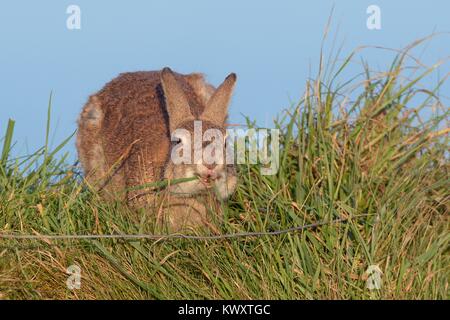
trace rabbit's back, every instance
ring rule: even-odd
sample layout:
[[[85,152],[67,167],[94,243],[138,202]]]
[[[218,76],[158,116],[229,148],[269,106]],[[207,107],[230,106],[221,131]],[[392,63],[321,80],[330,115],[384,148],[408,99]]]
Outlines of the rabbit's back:
[[[161,179],[163,167],[168,159],[170,144],[170,137],[167,112],[159,71],[135,72],[122,74],[108,83],[97,93],[90,97],[81,114],[78,123],[79,127],[77,139],[77,145],[80,161],[84,169],[88,181],[102,189],[113,192],[126,187],[155,181]],[[176,74],[176,79],[189,101],[192,114],[197,117],[203,112],[204,103],[214,89],[203,81],[203,77],[198,74],[184,75]]]

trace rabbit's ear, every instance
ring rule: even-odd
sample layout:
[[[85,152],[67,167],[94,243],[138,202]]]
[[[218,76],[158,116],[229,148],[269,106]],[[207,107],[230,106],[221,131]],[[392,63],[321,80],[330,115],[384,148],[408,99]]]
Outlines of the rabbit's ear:
[[[177,81],[171,69],[165,66],[161,73],[161,81],[164,93],[166,104],[167,111],[169,116],[169,121],[170,133],[176,130],[182,122],[191,120],[195,120],[190,110],[190,106],[188,101],[183,91]]]
[[[236,73],[232,73],[227,76],[223,83],[219,86],[211,97],[208,102],[205,111],[201,114],[201,119],[207,120],[217,125],[222,126],[226,119],[228,111],[228,106],[230,102],[236,80]]]

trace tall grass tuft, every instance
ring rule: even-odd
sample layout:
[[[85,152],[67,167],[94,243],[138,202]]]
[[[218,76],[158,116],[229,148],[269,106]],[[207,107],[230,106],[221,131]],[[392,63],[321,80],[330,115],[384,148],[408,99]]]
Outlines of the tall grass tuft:
[[[363,65],[362,76],[340,82],[340,76],[354,57],[332,61],[325,72],[322,67],[317,79],[306,82],[305,92],[299,103],[282,112],[273,124],[280,130],[280,168],[276,175],[262,176],[258,165],[240,165],[238,190],[224,207],[226,219],[219,232],[230,233],[278,230],[320,221],[348,218],[347,222],[328,224],[301,232],[275,236],[196,241],[183,239],[164,241],[103,239],[99,240],[0,240],[0,298],[7,299],[274,299],[425,299],[448,298],[449,260],[449,218],[448,108],[439,100],[438,89],[448,78],[442,79],[435,88],[423,88],[419,83],[440,65],[427,68],[417,65],[411,78],[406,65],[410,53],[404,51],[399,54],[387,72],[374,74],[367,65]],[[152,233],[154,217],[151,213],[135,214],[119,203],[105,203],[83,184],[78,167],[68,165],[66,156],[58,156],[60,149],[70,141],[71,136],[52,151],[47,144],[31,156],[13,159],[10,153],[13,139],[14,121],[9,121],[0,160],[0,234],[125,234]],[[66,285],[67,269],[71,265],[81,266],[81,289],[69,290]],[[380,289],[371,291],[367,287],[369,266],[377,266],[382,272]],[[422,119],[423,110],[435,110]]]

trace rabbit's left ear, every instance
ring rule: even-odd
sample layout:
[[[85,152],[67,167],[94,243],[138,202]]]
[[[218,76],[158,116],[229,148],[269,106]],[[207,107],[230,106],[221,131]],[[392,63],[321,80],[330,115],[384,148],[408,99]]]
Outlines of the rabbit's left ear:
[[[237,78],[235,73],[231,73],[231,74],[227,76],[223,83],[219,86],[209,100],[205,109],[205,110],[201,116],[201,119],[209,121],[217,125],[222,126],[227,118],[228,108],[231,98],[235,84]]]
[[[190,106],[188,100],[185,95],[183,91],[175,78],[174,74],[170,68],[166,67],[161,71],[161,81],[164,93],[166,104],[167,111],[169,116],[169,124],[170,132],[175,131],[180,125],[182,123],[186,121],[192,121],[195,119],[190,110]]]

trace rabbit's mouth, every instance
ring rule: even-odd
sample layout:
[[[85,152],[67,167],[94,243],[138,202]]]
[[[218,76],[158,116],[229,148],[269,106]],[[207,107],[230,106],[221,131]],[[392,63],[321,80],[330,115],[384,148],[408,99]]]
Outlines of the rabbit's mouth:
[[[214,183],[215,179],[213,179],[206,177],[200,177],[199,180],[204,186],[210,188],[208,187],[212,187],[213,183]]]
[[[216,182],[217,178],[209,176],[207,176],[197,175],[198,180],[205,188],[209,188],[213,187],[214,183]]]

